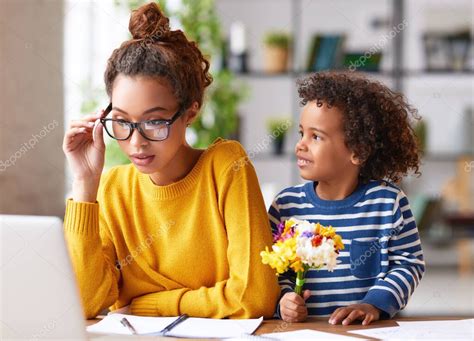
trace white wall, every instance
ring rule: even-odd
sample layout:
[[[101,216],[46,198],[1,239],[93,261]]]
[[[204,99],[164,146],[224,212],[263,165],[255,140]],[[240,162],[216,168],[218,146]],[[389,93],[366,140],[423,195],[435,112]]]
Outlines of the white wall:
[[[49,1],[24,1],[2,0],[0,4],[0,102],[1,106],[0,131],[0,213],[55,215],[62,216],[64,212],[64,160],[61,148],[63,132],[63,68],[62,50],[63,22],[63,4],[61,0]]]

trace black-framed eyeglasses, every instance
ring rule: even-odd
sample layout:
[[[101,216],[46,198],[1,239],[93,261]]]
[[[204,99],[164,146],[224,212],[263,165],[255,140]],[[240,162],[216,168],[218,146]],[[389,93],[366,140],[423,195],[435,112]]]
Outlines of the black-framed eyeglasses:
[[[111,138],[122,141],[129,139],[133,133],[134,129],[137,129],[140,134],[146,139],[152,141],[162,141],[167,139],[169,135],[170,127],[181,115],[183,111],[181,107],[169,120],[160,119],[158,120],[151,120],[136,122],[131,122],[121,119],[116,119],[104,118],[112,111],[112,104],[111,102],[104,112],[100,121],[103,125],[107,133]]]

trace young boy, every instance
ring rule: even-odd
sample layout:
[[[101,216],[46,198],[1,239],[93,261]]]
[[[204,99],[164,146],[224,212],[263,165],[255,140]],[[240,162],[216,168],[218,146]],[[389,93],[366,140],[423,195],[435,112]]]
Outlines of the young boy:
[[[400,310],[404,308],[423,275],[425,267],[418,231],[407,198],[403,191],[390,182],[397,183],[411,170],[418,174],[419,158],[417,143],[409,121],[412,115],[417,117],[416,111],[406,103],[402,95],[393,92],[382,84],[350,72],[324,72],[312,74],[298,82],[298,91],[304,108],[300,118],[299,131],[301,137],[295,148],[301,178],[311,181],[305,184],[285,189],[277,195],[269,211],[272,228],[275,232],[278,224],[292,217],[333,226],[342,237],[345,248],[340,254],[334,273],[323,270],[308,270],[302,298],[293,292],[294,284],[291,273],[280,276],[279,282],[283,292],[277,308],[277,315],[287,322],[304,321],[307,316],[329,316],[329,323],[347,325],[359,320],[365,325],[381,318],[391,318]]]

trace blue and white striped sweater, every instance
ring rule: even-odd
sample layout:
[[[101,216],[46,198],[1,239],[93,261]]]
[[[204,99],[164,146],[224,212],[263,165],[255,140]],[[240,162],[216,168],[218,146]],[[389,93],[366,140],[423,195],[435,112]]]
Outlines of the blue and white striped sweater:
[[[306,302],[309,316],[328,316],[339,307],[359,303],[370,303],[383,311],[382,317],[391,317],[406,306],[409,298],[422,278],[425,268],[420,240],[415,221],[405,194],[398,187],[383,181],[372,181],[367,184],[362,184],[348,197],[342,200],[329,201],[320,199],[314,191],[314,181],[285,189],[278,194],[269,210],[269,217],[273,232],[279,223],[292,217],[333,226],[342,237],[345,249],[340,252],[337,266],[333,272],[323,270],[308,270],[305,288],[311,290],[311,296]],[[280,276],[279,280],[282,291],[282,295],[294,289],[294,283],[290,273]]]

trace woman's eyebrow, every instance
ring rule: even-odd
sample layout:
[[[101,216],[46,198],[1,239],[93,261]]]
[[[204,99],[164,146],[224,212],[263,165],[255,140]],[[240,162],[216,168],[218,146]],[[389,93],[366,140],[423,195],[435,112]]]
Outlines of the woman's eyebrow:
[[[160,106],[156,107],[155,107],[148,109],[141,114],[144,115],[152,112],[159,111],[167,111],[167,109],[162,107],[158,107]],[[128,114],[125,110],[121,109],[118,107],[115,106],[111,109],[120,112],[126,115],[128,115]]]

